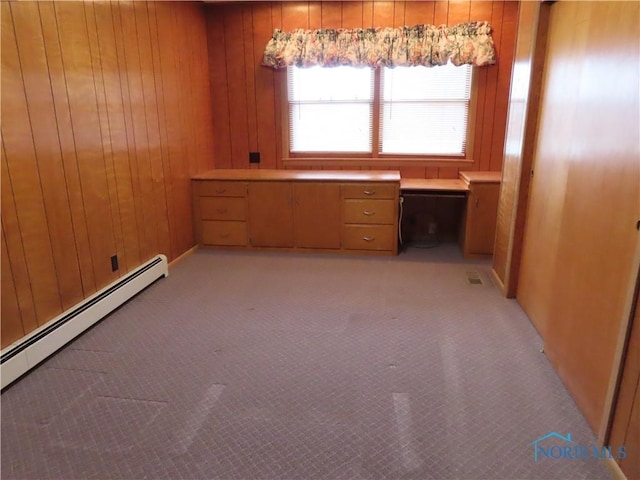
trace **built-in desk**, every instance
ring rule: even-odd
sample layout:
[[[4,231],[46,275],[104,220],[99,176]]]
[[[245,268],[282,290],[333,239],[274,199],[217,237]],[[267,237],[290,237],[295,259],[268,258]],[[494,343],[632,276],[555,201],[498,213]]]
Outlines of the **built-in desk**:
[[[214,170],[192,177],[192,185],[195,232],[199,246],[244,249],[269,249],[397,255],[397,227],[400,174],[396,171],[306,171],[255,169],[239,170]]]
[[[492,255],[495,235],[497,211],[501,172],[461,172],[459,179],[402,179],[400,184],[402,203],[404,198],[415,196],[458,198],[463,199],[463,217],[459,230],[459,242],[465,257]],[[435,233],[434,227],[429,225],[429,233]]]

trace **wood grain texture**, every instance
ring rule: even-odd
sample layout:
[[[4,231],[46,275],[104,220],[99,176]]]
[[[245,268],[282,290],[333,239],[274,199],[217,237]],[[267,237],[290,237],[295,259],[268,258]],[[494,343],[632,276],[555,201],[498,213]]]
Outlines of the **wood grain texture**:
[[[2,287],[2,346],[28,333],[159,252],[174,259],[194,245],[191,216],[190,175],[212,168],[213,142],[205,18],[201,4],[179,2],[2,2],[2,218],[3,238]],[[119,255],[120,271],[111,272],[110,255]],[[183,88],[193,82],[194,88]]]
[[[626,447],[627,458],[616,460],[628,479],[640,477],[640,333],[640,297],[636,288],[635,311],[631,323],[629,337],[623,364],[619,390],[615,404],[612,424],[609,438],[606,444],[614,446],[614,450],[622,444]]]
[[[518,37],[512,79],[512,92],[509,102],[509,113],[505,145],[505,155],[502,171],[503,175],[493,262],[493,269],[503,286],[503,294],[509,298],[516,297],[521,262],[524,231],[528,207],[529,188],[531,180],[532,164],[537,134],[537,123],[540,105],[550,8],[550,4],[541,4],[530,2],[522,4],[519,18]]]
[[[260,66],[264,48],[275,28],[290,30],[297,28],[347,28],[413,25],[423,23],[452,24],[473,20],[486,20],[492,23],[498,56],[498,65],[476,69],[477,109],[474,126],[474,170],[501,170],[506,117],[519,2],[488,1],[461,1],[301,2],[257,2],[245,4],[209,4],[205,6],[207,21],[212,107],[214,119],[214,161],[216,168],[251,168],[246,158],[255,144],[261,153],[260,168],[284,168],[282,146],[281,84],[285,73]],[[434,166],[399,166],[405,178],[457,178],[459,167]],[[363,162],[344,166],[349,169],[398,168],[392,164],[373,165]],[[303,168],[343,168],[330,163],[315,162]]]
[[[538,135],[525,238],[518,299],[543,336],[546,352],[593,429],[597,430],[603,416],[606,396],[628,284],[632,276],[632,263],[637,237],[636,223],[640,216],[640,153],[639,46],[635,40],[640,34],[638,3],[598,2],[583,4],[557,2],[552,5]]]

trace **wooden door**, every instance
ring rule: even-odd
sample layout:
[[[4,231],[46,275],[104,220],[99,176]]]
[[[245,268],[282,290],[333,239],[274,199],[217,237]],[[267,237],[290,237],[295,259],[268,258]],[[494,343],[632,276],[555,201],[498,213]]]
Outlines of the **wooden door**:
[[[613,419],[609,439],[606,444],[612,446],[614,453],[619,446],[625,446],[626,458],[617,460],[622,471],[628,479],[640,478],[640,304],[637,290],[636,289],[635,311],[630,328],[630,333],[622,368],[622,375],[616,401],[614,407]]]
[[[635,2],[556,2],[551,8],[545,69],[527,221],[524,237],[523,254],[517,298],[542,335],[546,353],[593,429],[597,430],[605,413],[605,402],[630,278],[637,236],[636,223],[640,217],[639,118],[639,4]]]
[[[341,206],[340,185],[336,183],[299,182],[294,184],[294,203],[295,247],[305,248],[339,249],[341,245]]]
[[[293,221],[292,182],[257,182],[249,182],[248,191],[249,215],[249,226],[250,242],[252,246],[263,247],[294,247]]]

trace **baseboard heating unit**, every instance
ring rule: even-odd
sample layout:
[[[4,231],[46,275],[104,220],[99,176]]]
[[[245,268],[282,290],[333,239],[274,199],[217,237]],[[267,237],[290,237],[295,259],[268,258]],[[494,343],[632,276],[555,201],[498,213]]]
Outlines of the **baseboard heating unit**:
[[[158,279],[168,275],[168,264],[166,256],[158,255],[142,265],[51,320],[20,340],[2,350],[0,354],[0,372],[1,388],[4,388],[72,340],[101,319]]]

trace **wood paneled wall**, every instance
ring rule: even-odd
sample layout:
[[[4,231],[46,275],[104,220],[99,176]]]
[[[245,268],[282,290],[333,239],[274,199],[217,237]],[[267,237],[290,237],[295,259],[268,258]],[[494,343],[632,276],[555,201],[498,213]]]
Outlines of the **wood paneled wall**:
[[[516,296],[519,269],[521,261],[522,241],[528,201],[532,162],[535,145],[546,44],[550,4],[539,2],[523,2],[520,7],[518,25],[516,47],[508,112],[504,156],[493,260],[493,271],[505,296],[511,298]]]
[[[296,28],[346,28],[412,25],[422,23],[451,25],[472,20],[489,20],[494,28],[493,37],[497,48],[498,64],[477,70],[478,100],[474,136],[474,166],[466,169],[500,171],[502,166],[505,127],[519,4],[512,1],[442,1],[295,2],[266,2],[228,5],[220,4],[207,6],[210,70],[214,117],[215,155],[215,168],[249,168],[248,151],[261,152],[260,168],[283,168],[282,136],[280,106],[281,99],[280,82],[285,73],[260,66],[264,49],[275,28],[290,30]],[[459,169],[450,167],[402,167],[401,172],[405,177],[424,178],[457,178]]]
[[[640,5],[636,2],[567,2],[552,3],[536,146],[517,298],[544,339],[546,353],[594,430],[598,431],[605,408],[605,401],[630,282],[635,286],[634,256],[638,234],[636,223],[640,217],[640,73]]]
[[[202,4],[183,2],[1,2],[2,120],[2,280],[2,347],[8,345],[160,252],[173,259],[194,245],[191,218],[189,176],[212,167],[213,143],[205,20]],[[110,256],[118,254],[119,271],[111,272]]]

